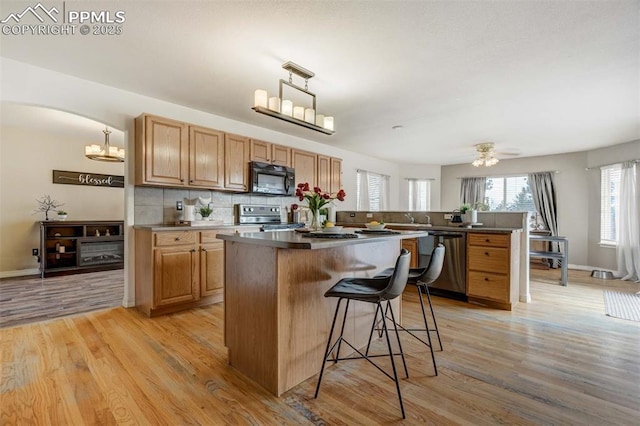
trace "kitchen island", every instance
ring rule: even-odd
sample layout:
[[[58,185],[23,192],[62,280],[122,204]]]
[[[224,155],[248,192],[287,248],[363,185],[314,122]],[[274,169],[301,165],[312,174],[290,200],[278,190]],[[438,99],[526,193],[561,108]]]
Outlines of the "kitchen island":
[[[319,372],[334,310],[337,302],[334,298],[325,298],[324,293],[342,277],[373,277],[377,272],[394,265],[401,248],[401,239],[427,236],[427,232],[407,231],[386,235],[370,235],[356,234],[357,238],[342,239],[324,238],[308,238],[295,231],[282,232],[230,234],[219,234],[217,238],[224,240],[225,268],[225,344],[228,350],[230,364],[277,396]],[[345,337],[360,347],[366,345],[374,313],[374,305],[356,302],[349,311],[345,329]],[[396,309],[400,309],[400,300],[396,299]]]

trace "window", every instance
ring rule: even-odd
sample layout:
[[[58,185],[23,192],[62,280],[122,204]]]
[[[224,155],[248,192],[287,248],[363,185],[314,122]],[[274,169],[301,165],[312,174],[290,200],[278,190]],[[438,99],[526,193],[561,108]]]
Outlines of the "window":
[[[430,181],[425,179],[408,179],[409,191],[408,190],[409,200],[409,210],[414,211],[426,211],[430,210]]]
[[[536,211],[527,176],[515,176],[513,177],[499,177],[487,178],[485,197],[485,203],[488,204],[490,211],[525,211],[534,212]]]
[[[362,170],[357,170],[357,177],[356,188],[357,210],[362,211],[377,211],[388,209],[389,189],[389,176],[379,174]]]
[[[613,245],[617,244],[618,238],[618,218],[621,174],[621,164],[614,165],[601,168],[601,201],[600,240],[600,244],[609,244]]]

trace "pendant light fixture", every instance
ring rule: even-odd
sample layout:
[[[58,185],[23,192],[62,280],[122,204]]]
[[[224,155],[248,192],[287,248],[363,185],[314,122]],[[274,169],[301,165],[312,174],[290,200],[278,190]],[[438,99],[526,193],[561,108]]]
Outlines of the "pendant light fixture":
[[[124,162],[125,156],[125,152],[124,148],[112,147],[109,142],[109,135],[111,132],[106,128],[102,131],[105,135],[105,144],[101,147],[95,144],[85,146],[85,156],[90,159],[98,161],[113,162]]]
[[[277,97],[273,96],[269,98],[268,91],[261,89],[256,90],[254,96],[254,111],[317,131],[329,135],[334,135],[334,121],[333,117],[317,113],[316,104],[316,95],[308,90],[308,80],[314,76],[314,73],[290,61],[281,66],[289,72],[289,81],[279,79],[279,92]],[[312,98],[311,107],[298,105],[294,105],[292,101],[283,97],[283,85],[290,87]],[[293,83],[293,74],[303,78],[305,82],[304,88]]]
[[[494,143],[489,142],[475,145],[476,149],[479,154],[478,158],[472,162],[472,165],[476,167],[484,166],[486,167],[490,167],[498,163],[499,161],[495,156],[494,147]]]

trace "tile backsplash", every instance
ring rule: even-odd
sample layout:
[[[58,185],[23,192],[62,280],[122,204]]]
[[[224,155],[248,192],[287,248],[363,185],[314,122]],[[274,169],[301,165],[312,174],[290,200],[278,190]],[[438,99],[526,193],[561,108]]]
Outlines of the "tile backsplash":
[[[296,197],[271,197],[241,193],[231,193],[203,190],[178,189],[142,187],[135,187],[134,198],[134,224],[139,225],[172,225],[181,218],[182,212],[176,211],[176,202],[180,201],[185,205],[199,205],[199,198],[210,199],[213,205],[212,219],[221,220],[225,224],[234,224],[234,204],[258,204],[277,205],[284,209],[294,203],[298,202]]]

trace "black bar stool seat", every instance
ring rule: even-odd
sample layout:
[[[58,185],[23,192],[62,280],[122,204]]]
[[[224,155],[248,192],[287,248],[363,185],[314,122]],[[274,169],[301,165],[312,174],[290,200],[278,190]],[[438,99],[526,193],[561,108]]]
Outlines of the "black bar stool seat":
[[[327,361],[331,359],[335,364],[339,361],[351,359],[365,359],[380,371],[395,382],[398,397],[403,418],[406,418],[402,399],[394,356],[401,355],[407,379],[408,372],[396,324],[394,313],[390,301],[402,295],[407,282],[409,271],[410,253],[403,248],[400,255],[397,259],[395,267],[389,276],[380,278],[343,278],[325,293],[325,297],[337,297],[338,301],[334,315],[320,372],[314,398],[318,397],[323,374]],[[366,349],[364,353],[350,343],[343,337],[349,304],[351,300],[375,304],[376,309]],[[382,333],[386,339],[388,354],[380,355],[370,355],[369,351],[374,330],[379,316],[382,323]],[[399,353],[394,354],[392,349],[385,318],[387,311],[393,324],[399,348]],[[344,299],[346,303],[340,334],[332,345],[332,340],[340,306]],[[371,359],[379,356],[388,356],[391,361],[393,376],[384,370]],[[340,349],[343,342],[360,355],[340,358]],[[382,302],[387,302],[386,311],[383,311]]]

